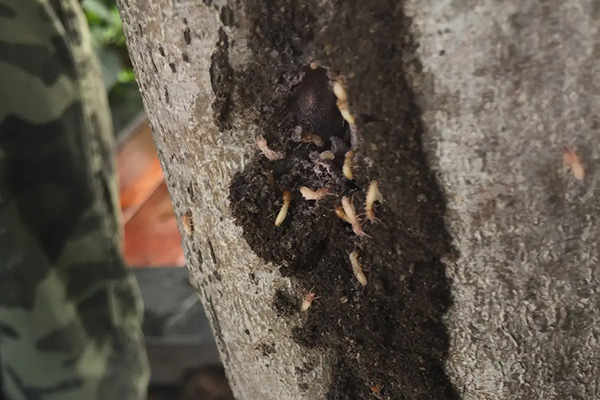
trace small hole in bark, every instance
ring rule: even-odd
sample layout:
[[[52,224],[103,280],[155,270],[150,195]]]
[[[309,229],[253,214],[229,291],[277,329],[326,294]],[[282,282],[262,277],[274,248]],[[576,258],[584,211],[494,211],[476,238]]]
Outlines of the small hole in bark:
[[[189,45],[191,42],[191,32],[189,28],[190,27],[186,27],[183,34],[184,34],[184,39],[186,44]]]
[[[234,16],[233,12],[229,6],[226,5],[221,8],[220,19],[224,26],[231,27],[234,25]]]
[[[341,136],[347,127],[336,105],[336,98],[332,91],[328,77],[325,69],[321,68],[314,70],[308,67],[304,69],[304,77],[296,88],[291,100],[291,110],[294,117],[295,123],[304,129],[325,138],[332,136]]]

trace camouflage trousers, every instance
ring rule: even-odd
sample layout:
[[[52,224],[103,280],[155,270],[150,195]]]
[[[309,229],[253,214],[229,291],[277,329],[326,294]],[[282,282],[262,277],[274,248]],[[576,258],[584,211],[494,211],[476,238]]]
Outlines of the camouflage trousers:
[[[112,129],[101,74],[91,46],[90,33],[78,0],[0,0],[0,370],[3,394],[10,400],[144,400],[149,375],[141,328],[143,309],[137,284],[125,267],[120,252],[120,230],[114,174]]]

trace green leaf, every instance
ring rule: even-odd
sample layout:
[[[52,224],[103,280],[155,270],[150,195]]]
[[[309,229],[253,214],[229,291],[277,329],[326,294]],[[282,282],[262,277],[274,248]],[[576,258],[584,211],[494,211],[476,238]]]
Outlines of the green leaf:
[[[92,14],[98,17],[107,23],[112,24],[113,20],[110,9],[100,0],[83,0],[82,5],[83,9],[88,13]]]
[[[127,83],[134,82],[135,80],[135,75],[132,69],[122,69],[119,73],[118,78],[118,82],[121,83]]]

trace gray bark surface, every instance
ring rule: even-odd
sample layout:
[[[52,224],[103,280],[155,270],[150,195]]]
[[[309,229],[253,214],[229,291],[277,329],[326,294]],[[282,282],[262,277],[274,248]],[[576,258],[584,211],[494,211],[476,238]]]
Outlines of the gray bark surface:
[[[407,7],[414,18],[425,76],[417,90],[422,101],[432,164],[436,166],[448,200],[447,224],[461,256],[456,264],[448,264],[447,274],[451,277],[454,306],[447,319],[452,347],[446,367],[465,399],[600,399],[599,366],[600,357],[599,272],[600,208],[598,166],[600,143],[598,110],[600,106],[599,66],[599,3],[594,1],[508,2],[458,2],[414,1]],[[583,182],[578,182],[562,164],[561,153],[562,146],[577,146],[587,171]]]
[[[364,38],[379,28],[362,14],[373,11],[365,5],[336,5],[326,2],[281,2],[277,12],[260,14],[260,2],[121,0],[120,6],[129,48],[177,216],[192,213],[193,234],[181,227],[191,281],[197,289],[209,316],[233,389],[239,399],[321,399],[329,390],[335,354],[298,345],[290,333],[303,316],[279,317],[271,304],[276,291],[283,288],[302,297],[304,293],[295,280],[281,275],[277,266],[263,262],[242,237],[242,229],[233,223],[228,197],[232,175],[243,170],[256,152],[255,137],[262,133],[260,118],[271,111],[248,102],[247,90],[263,90],[264,95],[284,98],[295,73],[315,56],[349,77],[351,105],[368,154],[378,161],[386,138],[362,116],[394,113],[392,106],[410,101],[385,87],[401,70],[422,113],[424,151],[447,202],[445,221],[459,257],[446,259],[446,274],[450,278],[453,304],[445,319],[450,343],[445,369],[463,399],[600,399],[600,317],[599,220],[600,98],[600,28],[598,1],[496,2],[409,0],[401,7],[410,25],[406,48],[416,44],[393,69],[380,56],[386,52],[368,43],[397,43],[398,38],[383,35],[369,42]],[[295,49],[288,51],[256,38],[288,21],[297,21],[296,36],[281,39]],[[562,163],[563,145],[579,148],[587,175],[579,182]],[[400,207],[390,174],[383,167],[382,186],[387,185],[389,207]],[[326,30],[339,33],[335,43],[323,38]]]
[[[255,138],[259,133],[256,126],[240,117],[236,127],[225,134],[219,132],[218,122],[213,119],[213,103],[217,97],[211,83],[211,68],[218,71],[221,60],[212,58],[213,54],[220,54],[219,30],[226,30],[230,41],[236,42],[225,56],[233,68],[242,68],[249,51],[244,46],[247,33],[243,28],[243,14],[237,14],[241,28],[231,29],[224,25],[222,15],[228,14],[225,2],[206,2],[134,1],[121,1],[120,8],[131,56],[173,203],[175,214],[181,216],[191,210],[195,234],[191,237],[182,232],[184,249],[192,283],[197,289],[213,327],[215,338],[233,390],[238,399],[322,399],[328,384],[328,355],[302,348],[291,339],[290,330],[298,321],[280,319],[272,308],[272,299],[276,289],[293,287],[293,282],[281,276],[274,265],[267,265],[254,254],[241,236],[241,229],[234,225],[229,212],[228,187],[232,174],[241,170],[255,149]],[[308,362],[315,363],[315,369],[300,382],[293,372]],[[275,347],[276,352],[265,356],[261,350],[265,347]],[[300,391],[299,384],[312,382],[308,391]],[[184,62],[184,53],[190,61]]]

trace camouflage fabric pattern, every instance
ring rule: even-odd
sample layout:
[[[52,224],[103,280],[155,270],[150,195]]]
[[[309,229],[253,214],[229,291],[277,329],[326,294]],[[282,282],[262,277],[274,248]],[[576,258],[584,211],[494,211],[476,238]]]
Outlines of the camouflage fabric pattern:
[[[149,375],[141,328],[143,309],[136,282],[126,269],[120,254],[120,236],[112,155],[113,147],[112,129],[99,67],[94,57],[85,17],[77,0],[0,0],[0,368],[3,391],[9,400],[117,400],[144,399]]]

